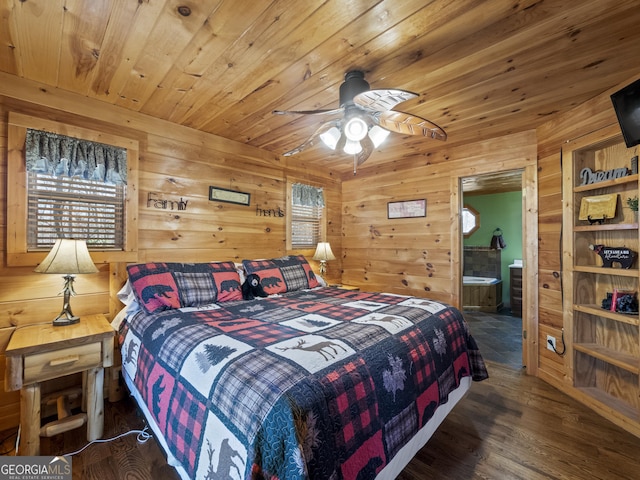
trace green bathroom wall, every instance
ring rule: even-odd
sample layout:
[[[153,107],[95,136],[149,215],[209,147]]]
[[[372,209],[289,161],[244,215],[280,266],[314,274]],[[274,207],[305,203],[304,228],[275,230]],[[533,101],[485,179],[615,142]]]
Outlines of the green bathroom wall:
[[[462,242],[464,246],[490,246],[494,231],[499,227],[502,231],[503,238],[507,246],[501,252],[501,272],[503,283],[503,303],[508,306],[510,302],[509,280],[510,276],[509,265],[513,263],[513,259],[522,259],[522,192],[512,192],[464,197],[464,203],[473,207],[480,215],[480,228]]]

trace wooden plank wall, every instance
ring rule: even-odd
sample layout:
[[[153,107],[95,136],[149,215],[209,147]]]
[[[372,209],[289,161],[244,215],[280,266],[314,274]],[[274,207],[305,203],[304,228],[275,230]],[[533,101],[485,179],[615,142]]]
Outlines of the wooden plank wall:
[[[0,75],[0,202],[0,244],[4,253],[0,261],[0,376],[4,374],[4,349],[15,326],[51,319],[60,309],[60,279],[32,273],[31,267],[5,267],[6,211],[7,112],[15,111],[132,136],[140,142],[139,235],[139,261],[166,260],[202,261],[276,256],[286,253],[284,219],[256,216],[256,208],[284,208],[287,176],[324,186],[328,202],[328,238],[339,260],[329,263],[329,280],[355,284],[367,290],[381,290],[432,298],[457,304],[459,300],[459,255],[457,239],[458,178],[496,171],[537,168],[537,180],[530,174],[528,182],[536,183],[537,205],[536,237],[527,240],[529,249],[536,249],[538,267],[530,294],[538,297],[537,310],[525,313],[534,321],[536,342],[542,346],[548,333],[560,338],[563,324],[561,284],[562,258],[560,245],[562,219],[561,144],[616,122],[607,92],[534,130],[463,146],[441,148],[430,158],[404,159],[357,172],[358,176],[338,179],[327,173],[306,171],[300,162],[295,170],[274,154],[128,112],[60,91],[53,92],[15,77]],[[112,312],[116,303],[110,294],[124,279],[124,265],[101,266],[99,275],[79,277],[73,305],[78,313]],[[536,351],[539,377],[570,394],[577,397],[567,373],[566,360],[542,347]],[[426,218],[387,220],[387,201],[427,199]],[[251,193],[251,208],[210,202],[207,196],[209,184]],[[0,430],[17,424],[17,393],[0,393]],[[151,191],[168,200],[188,200],[187,210],[178,212],[146,205]],[[303,252],[310,258],[314,252]]]
[[[345,233],[343,244],[343,282],[357,285],[366,290],[385,291],[431,298],[461,307],[462,247],[459,213],[462,208],[461,180],[465,177],[497,172],[521,172],[523,205],[523,259],[525,263],[523,297],[523,330],[526,335],[523,341],[523,361],[529,374],[536,375],[538,362],[537,295],[537,241],[536,139],[535,131],[531,130],[462,146],[444,147],[431,154],[405,159],[367,171],[367,176],[343,179],[343,221]],[[386,218],[387,201],[411,200],[416,198],[427,199],[427,217],[391,220]]]
[[[459,306],[460,261],[459,248],[461,237],[459,233],[459,180],[463,177],[498,171],[521,170],[536,163],[536,142],[534,130],[467,145],[438,149],[434,163],[414,160],[375,169],[343,181],[343,281],[361,286],[369,291],[386,291],[432,298]],[[425,218],[387,219],[387,202],[426,198],[428,211]]]
[[[139,202],[138,262],[157,261],[240,261],[244,258],[267,258],[293,253],[304,253],[318,272],[318,267],[312,258],[314,250],[286,252],[286,219],[268,212],[279,209],[286,211],[286,179],[294,179],[323,187],[327,204],[327,239],[337,253],[341,251],[341,195],[340,180],[333,179],[330,172],[308,172],[302,166],[290,169],[279,156],[239,143],[164,122],[65,92],[47,90],[17,77],[5,76],[0,86],[0,245],[3,251],[0,260],[0,382],[3,382],[5,363],[4,351],[14,328],[24,325],[51,321],[62,307],[62,298],[57,296],[62,288],[62,277],[32,273],[33,267],[7,267],[6,262],[6,246],[7,124],[8,112],[12,111],[132,138],[140,142],[140,163],[138,197],[134,200]],[[74,314],[104,313],[109,317],[122,306],[113,295],[126,279],[125,264],[101,264],[99,274],[78,276],[75,284],[78,295],[72,299]],[[19,391],[7,393],[2,389],[0,393],[0,431],[18,424]],[[208,190],[210,185],[250,193],[250,207],[208,200]],[[328,282],[340,282],[341,262],[340,258],[330,263]],[[169,202],[186,202],[186,209],[179,210]],[[161,208],[163,199],[167,201],[167,208]]]
[[[635,79],[633,78],[577,107],[568,114],[554,118],[537,129],[538,147],[539,235],[539,280],[538,289],[540,301],[539,314],[539,345],[545,345],[546,335],[553,335],[560,341],[564,330],[564,336],[571,335],[566,329],[562,306],[562,276],[563,262],[561,242],[563,233],[562,228],[562,145],[567,142],[618,123],[610,99],[610,94]],[[580,400],[580,394],[572,387],[573,379],[569,369],[570,355],[560,356],[545,348],[539,348],[539,377]]]

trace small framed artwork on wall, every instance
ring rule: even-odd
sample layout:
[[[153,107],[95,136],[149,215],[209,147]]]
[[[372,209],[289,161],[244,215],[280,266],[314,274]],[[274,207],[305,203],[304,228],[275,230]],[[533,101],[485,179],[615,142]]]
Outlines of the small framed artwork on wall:
[[[408,218],[421,217],[426,217],[426,199],[418,199],[420,200],[415,200],[392,202],[388,202],[388,219]]]
[[[218,201],[243,205],[250,206],[250,194],[242,192],[235,191],[212,186],[209,186],[209,200],[214,201]]]

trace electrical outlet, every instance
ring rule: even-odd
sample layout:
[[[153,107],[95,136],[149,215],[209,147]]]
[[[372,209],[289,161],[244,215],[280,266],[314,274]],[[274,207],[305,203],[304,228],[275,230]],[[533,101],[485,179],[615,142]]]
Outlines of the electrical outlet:
[[[553,351],[555,351],[556,345],[556,338],[550,335],[547,335],[547,349]]]

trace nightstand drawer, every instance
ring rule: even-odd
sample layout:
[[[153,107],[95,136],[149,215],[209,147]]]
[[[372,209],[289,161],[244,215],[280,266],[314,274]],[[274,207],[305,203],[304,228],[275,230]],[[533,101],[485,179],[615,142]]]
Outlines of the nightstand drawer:
[[[24,355],[24,384],[29,384],[59,377],[83,371],[89,368],[100,366],[102,361],[101,342],[97,342],[89,344],[36,354]]]

